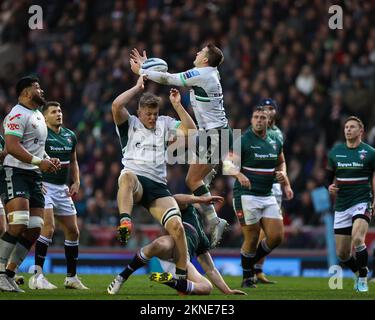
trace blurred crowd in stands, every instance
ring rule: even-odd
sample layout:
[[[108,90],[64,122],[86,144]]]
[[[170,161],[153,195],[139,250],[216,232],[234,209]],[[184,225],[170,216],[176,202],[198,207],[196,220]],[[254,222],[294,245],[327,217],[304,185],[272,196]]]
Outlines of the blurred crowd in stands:
[[[118,222],[116,201],[117,181],[121,168],[121,152],[111,113],[111,102],[119,94],[132,86],[136,80],[129,67],[129,53],[132,48],[146,49],[149,57],[162,57],[169,63],[169,72],[178,72],[192,68],[195,55],[206,42],[211,41],[223,50],[226,61],[219,67],[224,94],[224,103],[232,128],[246,129],[249,125],[251,109],[263,97],[273,97],[281,108],[277,122],[285,136],[284,150],[295,198],[284,204],[284,221],[292,230],[284,243],[285,247],[320,247],[324,244],[300,231],[304,226],[321,226],[322,218],[314,212],[310,191],[323,184],[327,150],[343,138],[342,122],[349,115],[357,115],[364,121],[366,128],[365,140],[375,146],[375,19],[375,7],[371,1],[281,0],[277,1],[243,0],[124,0],[14,1],[1,1],[0,16],[0,58],[8,52],[8,59],[3,60],[0,73],[0,114],[1,120],[17,101],[14,86],[19,77],[33,73],[39,77],[47,99],[62,102],[65,126],[74,130],[78,138],[77,153],[81,171],[81,189],[75,201],[81,226],[81,244],[119,246],[112,232]],[[232,179],[225,176],[218,176],[211,185],[211,193],[225,197],[225,201],[217,210],[219,215],[230,222],[233,231],[226,233],[221,247],[238,247],[241,242],[241,232],[232,208]],[[135,215],[137,229],[129,247],[138,247],[156,235],[155,223],[150,215],[141,208],[137,208]],[[173,193],[188,192],[184,181],[188,166],[176,165],[169,168],[169,186]],[[160,114],[175,115],[168,101],[169,87],[147,82],[147,90],[158,94],[165,100]],[[37,3],[43,7],[43,30],[30,30],[28,7]],[[341,5],[343,10],[343,29],[330,30],[328,7],[334,4]],[[188,90],[181,89],[184,105],[190,112]],[[134,113],[136,106],[135,100],[130,106],[130,111]],[[102,236],[108,228],[111,236]]]

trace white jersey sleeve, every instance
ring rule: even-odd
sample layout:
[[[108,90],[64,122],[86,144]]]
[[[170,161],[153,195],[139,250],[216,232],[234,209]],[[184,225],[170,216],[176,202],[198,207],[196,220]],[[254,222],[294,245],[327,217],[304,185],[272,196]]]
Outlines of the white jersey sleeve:
[[[47,126],[43,114],[38,110],[32,110],[22,105],[18,104],[12,108],[12,109],[6,117],[4,121],[4,126],[5,136],[12,135],[19,137],[22,145],[29,153],[36,157],[43,158],[45,151],[45,145],[48,133]],[[38,166],[29,163],[25,163],[19,160],[10,154],[7,154],[4,160],[4,166],[9,166],[27,170],[31,170],[40,171]]]
[[[148,70],[141,69],[141,75],[147,75],[148,79],[161,84],[167,85],[186,86],[186,87],[191,86],[198,85],[201,81],[201,75],[197,69],[192,69],[184,72],[178,73],[171,73]]]
[[[24,114],[20,112],[19,112],[18,108],[13,108],[4,121],[4,135],[13,135],[22,138],[24,134],[26,125],[28,120],[28,117]]]

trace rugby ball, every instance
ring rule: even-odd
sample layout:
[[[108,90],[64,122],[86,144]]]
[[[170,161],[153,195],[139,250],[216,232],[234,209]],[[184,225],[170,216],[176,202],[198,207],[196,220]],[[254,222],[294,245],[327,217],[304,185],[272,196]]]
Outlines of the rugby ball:
[[[163,72],[167,72],[168,68],[167,62],[162,59],[158,58],[149,58],[142,64],[141,68],[145,70],[149,70]]]

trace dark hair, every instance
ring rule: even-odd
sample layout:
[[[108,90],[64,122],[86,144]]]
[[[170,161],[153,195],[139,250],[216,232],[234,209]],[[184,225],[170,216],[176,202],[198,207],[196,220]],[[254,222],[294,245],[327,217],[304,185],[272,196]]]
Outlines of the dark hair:
[[[207,54],[208,62],[209,66],[216,67],[220,65],[224,60],[224,56],[222,51],[217,47],[211,43],[207,44],[207,49],[208,47]]]
[[[61,106],[59,102],[55,101],[49,101],[43,106],[42,111],[43,115],[49,108],[50,107],[54,106],[59,107]]]
[[[364,129],[364,125],[360,118],[359,118],[355,116],[350,116],[345,120],[344,125],[346,125],[346,123],[352,120],[357,122],[360,126],[360,128]]]
[[[257,105],[253,108],[252,113],[259,111],[265,112],[267,111],[266,106],[261,105]]]
[[[155,108],[159,107],[160,101],[161,103],[161,98],[151,93],[146,92],[141,95],[138,106],[140,108],[147,107],[151,108]]]
[[[29,87],[34,83],[36,82],[39,83],[39,79],[37,77],[27,76],[22,78],[21,78],[16,85],[16,93],[17,97],[19,97],[24,89]]]

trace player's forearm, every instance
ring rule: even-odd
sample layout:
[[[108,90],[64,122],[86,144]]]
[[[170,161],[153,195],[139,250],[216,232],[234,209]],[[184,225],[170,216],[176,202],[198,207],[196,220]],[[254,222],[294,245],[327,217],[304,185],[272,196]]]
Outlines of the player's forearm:
[[[225,282],[221,275],[216,268],[213,269],[205,273],[209,279],[222,293],[227,294],[230,292],[230,288],[228,286]]]
[[[184,133],[184,135],[187,135],[190,129],[191,130],[197,130],[196,126],[193,120],[188,113],[183,107],[181,104],[174,104],[173,106],[178,115],[180,120],[181,120],[182,129]]]
[[[73,162],[72,164],[71,162],[71,176],[73,183],[77,183],[80,184],[80,178],[79,167],[77,162]]]
[[[134,98],[141,90],[139,87],[135,86],[124,92],[115,98],[115,99],[112,103],[112,108],[116,110],[117,109],[127,108],[126,107],[126,106],[132,98]]]
[[[175,194],[173,196],[179,206],[185,206],[189,204],[192,204],[196,202],[196,198],[194,195],[184,194]]]
[[[175,73],[173,74],[165,72],[161,72],[149,70],[145,70],[141,69],[140,73],[142,74],[140,75],[147,75],[147,79],[148,79],[161,84],[167,85],[184,86],[184,84],[181,79],[180,73]]]
[[[286,174],[285,175],[287,174],[287,169],[286,162],[284,161],[282,162],[277,166],[276,170],[279,171],[281,171]]]
[[[8,153],[18,160],[25,163],[31,163],[32,160],[34,156],[23,147],[20,143],[21,142],[17,142],[15,143],[7,144],[7,149]]]

